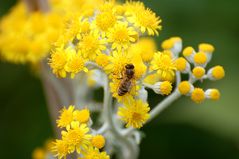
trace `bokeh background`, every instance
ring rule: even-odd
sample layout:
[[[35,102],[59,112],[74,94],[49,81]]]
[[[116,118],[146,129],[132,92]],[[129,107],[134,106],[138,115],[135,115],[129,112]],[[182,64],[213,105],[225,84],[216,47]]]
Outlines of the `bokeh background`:
[[[199,159],[239,159],[239,71],[239,0],[145,0],[145,4],[156,12],[163,20],[163,30],[160,36],[156,39],[159,45],[162,40],[171,36],[181,36],[184,41],[184,46],[191,45],[196,48],[198,43],[203,42],[208,42],[213,44],[216,48],[213,59],[209,66],[219,64],[224,66],[226,71],[226,76],[223,80],[215,82],[206,81],[200,85],[206,88],[215,87],[220,89],[222,96],[218,102],[207,101],[199,105],[193,103],[189,98],[183,97],[166,110],[156,119],[151,123],[142,128],[146,135],[141,144],[141,154],[140,159],[150,158],[151,159],[157,159],[161,158],[168,159],[188,158]],[[40,80],[31,71],[27,66],[9,64],[9,63],[0,62],[0,158],[15,159],[30,159],[32,150],[36,147],[43,145],[45,140],[53,136],[53,132]],[[17,2],[14,0],[0,0],[0,16],[6,14],[10,7]],[[149,101],[153,104],[160,100],[157,96],[153,96]]]

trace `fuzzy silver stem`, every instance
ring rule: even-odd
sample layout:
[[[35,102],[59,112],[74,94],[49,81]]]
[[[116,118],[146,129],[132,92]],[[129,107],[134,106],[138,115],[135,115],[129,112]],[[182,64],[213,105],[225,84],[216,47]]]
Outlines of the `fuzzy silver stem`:
[[[123,156],[124,154],[123,159],[137,159],[138,155],[138,147],[134,142],[123,136],[119,128],[117,128],[114,122],[112,107],[112,97],[109,86],[109,81],[107,77],[106,79],[104,89],[104,106],[105,120],[109,126],[109,130],[117,141],[121,144],[121,148],[124,150]]]
[[[177,90],[177,88],[181,81],[181,76],[180,72],[177,71],[176,74],[176,87],[173,93],[167,97],[161,102],[156,105],[150,112],[150,117],[148,121],[146,122],[149,122],[157,116],[166,108],[171,105],[174,101],[178,99],[181,95]]]

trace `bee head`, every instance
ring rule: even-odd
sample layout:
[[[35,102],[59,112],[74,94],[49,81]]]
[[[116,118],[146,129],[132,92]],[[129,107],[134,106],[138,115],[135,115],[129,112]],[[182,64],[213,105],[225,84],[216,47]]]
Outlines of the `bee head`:
[[[132,64],[126,64],[125,67],[127,69],[134,69],[134,65]]]

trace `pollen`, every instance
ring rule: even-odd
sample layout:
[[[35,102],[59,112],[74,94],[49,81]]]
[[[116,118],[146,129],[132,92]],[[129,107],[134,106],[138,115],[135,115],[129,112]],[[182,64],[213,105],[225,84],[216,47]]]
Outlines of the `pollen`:
[[[192,72],[195,78],[196,77],[197,79],[201,79],[205,74],[205,69],[202,67],[199,66],[195,67],[192,71]]]
[[[93,146],[99,149],[103,148],[105,144],[105,138],[101,135],[95,135],[97,136],[93,136],[91,141]]]
[[[85,123],[89,121],[90,117],[90,113],[88,109],[81,109],[83,110],[78,110],[74,111],[73,116],[74,114],[74,118],[75,120],[80,122],[81,123]]]
[[[204,91],[200,88],[196,88],[192,91],[191,98],[195,103],[202,103],[205,99],[205,95]]]
[[[199,50],[203,52],[209,53],[213,53],[215,49],[213,45],[206,43],[201,43],[203,44],[199,44]]]
[[[207,61],[207,57],[205,53],[203,52],[199,52],[195,54],[194,57],[194,62],[197,64],[202,65],[200,64],[205,64]]]
[[[186,70],[187,65],[187,61],[182,57],[179,58],[175,60],[175,65],[177,69],[177,70],[182,72],[182,71]]]
[[[188,82],[188,81],[184,81],[180,83],[178,87],[178,90],[181,94],[186,95],[190,93],[192,89],[192,87],[191,83]]]
[[[213,66],[212,72],[212,76],[217,80],[221,79],[225,76],[225,72],[223,67],[221,66],[215,66],[214,68]]]

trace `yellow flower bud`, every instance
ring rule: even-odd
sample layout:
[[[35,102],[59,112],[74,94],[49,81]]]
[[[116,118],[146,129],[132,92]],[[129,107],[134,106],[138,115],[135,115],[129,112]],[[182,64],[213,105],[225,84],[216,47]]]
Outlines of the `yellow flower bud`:
[[[196,88],[192,91],[191,98],[195,103],[200,103],[204,101],[205,99],[205,95],[204,91],[200,88]]]
[[[195,78],[200,79],[205,75],[205,69],[202,67],[199,66],[195,67],[192,71],[192,72]]]
[[[93,136],[91,141],[93,146],[99,149],[103,148],[105,144],[105,138],[101,135],[95,135],[97,136]]]

